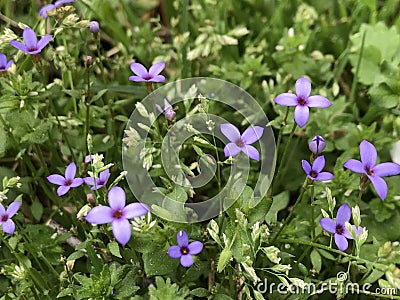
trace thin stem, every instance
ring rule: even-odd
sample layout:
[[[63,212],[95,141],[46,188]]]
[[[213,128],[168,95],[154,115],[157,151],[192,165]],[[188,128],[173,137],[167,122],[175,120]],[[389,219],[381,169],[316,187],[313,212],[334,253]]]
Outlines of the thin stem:
[[[72,73],[70,69],[68,67],[67,76],[68,74],[68,79],[71,90],[74,90],[74,86]],[[72,97],[73,101],[74,112],[77,113],[77,104],[76,99],[73,95]],[[68,55],[68,46],[65,38],[63,38],[63,40],[64,48]]]
[[[86,107],[86,111],[85,130],[85,134],[84,138],[85,138],[86,150],[86,154],[87,156],[89,151],[88,148],[88,137],[90,126],[90,101],[91,97],[90,92],[91,94],[90,85],[90,68],[88,65],[86,69],[87,77],[87,86],[85,103]]]
[[[301,201],[306,190],[308,184],[307,181],[307,177],[306,179],[302,187],[302,188],[301,192],[296,201],[293,207],[288,216],[284,221],[282,225],[277,233],[272,240],[270,244],[274,244],[275,240],[276,241],[280,234],[291,220],[293,214],[297,206]]]
[[[310,194],[311,213],[311,228],[312,226],[311,234],[311,238],[314,239],[315,235],[315,226],[314,203],[314,185],[311,185],[310,192],[311,196]]]
[[[288,150],[295,131],[297,127],[297,123],[294,123],[289,137],[285,147],[284,150],[282,157],[279,164],[276,176],[277,179],[279,179],[280,172],[283,164],[283,162],[285,162]]]
[[[356,89],[358,82],[358,76],[362,59],[363,54],[364,50],[365,41],[366,35],[366,31],[364,31],[362,39],[360,53],[357,62],[356,71],[354,75],[354,79],[352,83],[351,92],[349,101],[351,102],[349,103],[353,103],[355,98]]]

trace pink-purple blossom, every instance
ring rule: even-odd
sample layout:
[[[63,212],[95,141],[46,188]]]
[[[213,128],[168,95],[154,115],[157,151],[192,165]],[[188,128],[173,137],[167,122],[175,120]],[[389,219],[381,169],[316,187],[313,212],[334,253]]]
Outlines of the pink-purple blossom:
[[[13,62],[13,60],[7,61],[7,58],[5,54],[1,53],[0,54],[0,72],[6,72],[11,66]]]
[[[139,217],[144,215],[150,210],[145,204],[139,203],[133,203],[126,205],[126,195],[124,190],[119,187],[113,187],[108,194],[108,202],[110,206],[96,206],[90,210],[85,218],[88,223],[95,224],[101,224],[112,223],[112,229],[114,237],[120,244],[125,245],[127,244],[131,236],[131,225],[128,219]]]
[[[168,250],[168,255],[172,258],[180,258],[180,262],[182,266],[186,267],[190,267],[194,262],[193,255],[199,254],[203,248],[203,244],[199,241],[194,241],[189,244],[188,234],[183,230],[181,230],[177,233],[176,238],[178,246],[170,246]]]
[[[130,65],[132,72],[137,75],[131,76],[129,78],[129,80],[137,82],[163,82],[165,81],[165,77],[163,75],[159,75],[161,71],[165,68],[165,62],[161,61],[156,63],[152,65],[148,71],[147,70],[143,65],[139,63],[133,62]]]
[[[84,178],[84,182],[88,185],[92,186],[91,189],[92,190],[96,190],[102,188],[107,182],[110,176],[110,172],[109,169],[107,169],[101,172],[100,173],[98,178],[88,177]]]
[[[326,98],[320,95],[310,96],[311,90],[311,84],[309,80],[303,77],[302,77],[297,80],[295,84],[296,94],[290,93],[283,93],[278,95],[274,100],[276,104],[283,106],[295,106],[294,117],[295,121],[299,127],[303,127],[308,121],[309,117],[309,108],[326,108],[331,106],[331,102]]]
[[[156,104],[156,107],[158,111],[162,113],[169,122],[171,122],[174,118],[176,114],[176,112],[175,112],[170,104],[167,99],[164,99],[164,109],[162,109],[160,105]]]
[[[263,132],[263,128],[259,126],[253,126],[246,129],[241,136],[240,132],[237,127],[229,123],[225,123],[220,125],[221,132],[228,138],[230,142],[224,148],[224,153],[226,157],[235,156],[242,152],[252,159],[258,161],[260,158],[259,153],[257,149],[250,145],[262,138]]]
[[[316,136],[310,141],[309,145],[308,145],[311,152],[316,155],[320,154],[326,147],[326,143],[324,139],[320,136]]]
[[[89,27],[90,32],[94,34],[95,34],[99,33],[100,29],[99,24],[97,21],[91,21]]]
[[[325,160],[324,156],[318,156],[314,161],[312,165],[312,167],[306,160],[302,160],[302,167],[307,176],[310,180],[321,181],[326,181],[331,180],[334,178],[333,174],[332,174],[328,172],[322,172],[322,171],[325,166]]]
[[[35,32],[30,28],[26,27],[23,32],[23,36],[24,44],[18,41],[11,41],[10,44],[14,47],[28,54],[36,54],[40,53],[45,46],[49,43],[52,37],[53,36],[49,34],[44,36],[38,41],[37,42],[37,37]]]
[[[0,202],[0,225],[2,228],[3,232],[10,234],[13,234],[15,229],[15,224],[11,218],[15,215],[19,208],[21,204],[21,202],[17,201],[13,201],[8,207],[6,211],[4,207]]]
[[[376,149],[373,144],[363,139],[359,146],[360,150],[361,161],[350,159],[344,163],[344,167],[356,173],[362,174],[368,178],[372,183],[377,193],[381,200],[383,200],[387,197],[388,189],[386,182],[382,177],[390,176],[394,176],[400,174],[400,165],[392,162],[388,162],[377,164],[377,153]]]
[[[57,196],[61,196],[65,194],[69,191],[71,187],[77,187],[83,184],[83,182],[84,182],[82,178],[75,178],[76,172],[76,167],[75,163],[71,162],[67,167],[65,171],[65,176],[62,176],[58,174],[53,174],[47,177],[48,181],[52,183],[60,186],[57,190]]]
[[[348,243],[347,239],[353,239],[350,233],[344,224],[349,221],[351,217],[351,210],[348,204],[346,203],[339,207],[336,217],[336,220],[332,220],[331,218],[321,218],[320,223],[321,227],[328,232],[334,234],[335,242],[340,251],[345,251],[348,247]],[[360,225],[357,229],[355,225],[352,225],[357,236],[362,232],[362,228]]]

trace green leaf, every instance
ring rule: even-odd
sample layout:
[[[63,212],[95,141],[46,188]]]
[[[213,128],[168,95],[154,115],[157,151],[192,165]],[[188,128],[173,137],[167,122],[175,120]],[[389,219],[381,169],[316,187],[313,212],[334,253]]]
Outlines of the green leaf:
[[[207,297],[209,294],[208,290],[204,288],[197,288],[195,289],[191,291],[190,290],[190,294],[198,297]]]
[[[43,206],[40,201],[34,201],[31,206],[31,210],[32,214],[36,221],[39,221],[41,219],[43,212]]]
[[[111,253],[113,255],[119,258],[123,258],[122,257],[120,253],[120,249],[118,243],[115,241],[113,241],[109,243],[108,246],[107,246]]]
[[[314,249],[311,252],[310,256],[311,262],[315,270],[319,273],[321,269],[321,268],[322,261],[320,253]]]
[[[289,202],[289,191],[285,191],[273,197],[272,205],[271,206],[265,218],[266,222],[269,223],[273,223],[277,222],[277,215],[279,211],[287,207],[287,206]]]
[[[85,254],[85,252],[81,251],[76,251],[74,252],[70,255],[68,256],[67,261],[76,260],[84,256]]]
[[[169,274],[174,271],[179,263],[179,259],[173,259],[169,257],[167,249],[157,250],[159,251],[149,252],[143,253],[144,269],[146,276],[163,275]]]
[[[45,121],[35,128],[34,127],[34,131],[27,134],[22,137],[21,142],[25,142],[32,143],[41,144],[45,142],[48,138],[48,133],[52,126],[51,122]]]
[[[72,294],[73,293],[73,289],[71,288],[66,288],[62,290],[57,296],[57,298],[59,298],[67,296]]]
[[[373,86],[369,91],[370,94],[372,98],[374,104],[380,107],[386,108],[388,109],[393,108],[399,105],[400,103],[400,98],[399,94],[392,90],[385,82],[381,83],[377,86]]]

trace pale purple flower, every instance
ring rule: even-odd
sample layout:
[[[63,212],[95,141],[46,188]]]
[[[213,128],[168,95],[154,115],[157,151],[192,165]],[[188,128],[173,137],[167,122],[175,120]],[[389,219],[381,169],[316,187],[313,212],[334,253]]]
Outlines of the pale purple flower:
[[[88,185],[92,186],[91,189],[92,190],[96,190],[104,186],[107,182],[110,176],[110,174],[109,169],[107,169],[105,170],[99,174],[99,178],[94,179],[93,177],[88,177],[84,178],[84,182]],[[94,183],[95,181],[96,179],[96,184]]]
[[[326,181],[331,180],[334,178],[333,174],[332,174],[328,172],[321,172],[325,165],[325,160],[324,156],[320,156],[316,158],[311,166],[306,160],[302,160],[302,167],[308,178],[312,180],[321,181]]]
[[[100,29],[99,24],[97,21],[91,21],[89,27],[90,32],[94,34],[95,34],[99,33]]]
[[[48,18],[47,11],[51,11],[62,6],[63,5],[69,3],[74,2],[74,0],[57,0],[59,1],[55,1],[54,4],[49,4],[42,7],[39,12],[39,15],[43,17],[44,18]]]
[[[8,207],[6,211],[4,207],[0,202],[0,225],[2,228],[3,232],[10,234],[13,234],[15,229],[15,224],[11,219],[15,214],[18,210],[21,204],[21,202],[17,201],[13,201]]]
[[[386,198],[388,190],[387,184],[382,177],[390,176],[394,176],[400,174],[400,165],[392,162],[387,162],[376,165],[377,159],[377,152],[375,147],[369,141],[364,140],[359,144],[360,151],[361,161],[350,159],[344,163],[344,167],[356,173],[360,173],[365,175],[372,183],[379,197],[383,200]]]
[[[345,225],[346,222],[349,222],[351,215],[351,210],[348,204],[345,203],[338,209],[336,217],[336,222],[330,218],[323,218],[319,221],[322,228],[330,233],[334,234],[335,242],[337,246],[341,251],[345,251],[348,247],[348,243],[347,239],[353,239],[350,233],[347,229]],[[354,224],[352,225],[354,229],[357,237],[362,231],[362,227],[360,225],[357,229]]]
[[[24,44],[20,42],[16,41],[11,41],[10,44],[14,47],[28,54],[36,54],[40,53],[45,46],[49,43],[52,37],[53,36],[49,34],[44,36],[38,41],[35,33],[31,28],[27,27],[26,27],[23,32],[23,36]]]
[[[164,109],[161,108],[160,105],[156,104],[156,107],[159,112],[163,113],[166,119],[170,122],[173,120],[176,114],[172,107],[169,103],[167,99],[164,99]]]
[[[166,78],[162,75],[158,75],[165,67],[165,62],[161,61],[154,64],[150,67],[149,71],[141,64],[140,63],[132,62],[130,65],[131,71],[137,75],[133,76],[129,76],[129,80],[139,82],[164,82]]]
[[[131,236],[131,225],[128,219],[139,217],[144,215],[150,210],[145,204],[139,203],[132,203],[125,206],[126,202],[126,196],[124,190],[119,187],[113,187],[108,194],[108,202],[110,206],[96,206],[90,210],[85,218],[88,223],[95,224],[101,224],[112,223],[112,230],[115,238],[120,244],[125,245],[129,240]]]
[[[69,191],[71,187],[76,187],[80,186],[84,182],[82,178],[75,178],[76,172],[76,167],[75,163],[71,162],[67,167],[65,171],[65,177],[62,176],[57,174],[54,174],[47,177],[48,181],[52,183],[60,186],[57,190],[57,196],[61,196],[65,194]]]
[[[311,84],[309,80],[301,76],[296,82],[295,87],[297,95],[290,93],[283,93],[277,96],[274,100],[278,105],[285,106],[296,106],[294,114],[295,121],[299,127],[303,127],[308,121],[309,117],[309,107],[322,108],[326,108],[331,106],[331,102],[326,98],[320,95],[310,96],[311,90]]]
[[[320,154],[326,147],[326,143],[324,139],[320,136],[316,136],[310,141],[309,145],[308,145],[311,152],[316,155]]]
[[[172,258],[180,258],[180,262],[182,266],[186,267],[190,267],[194,263],[194,259],[192,255],[199,254],[203,248],[203,244],[199,241],[194,241],[189,244],[188,235],[184,230],[180,230],[177,235],[176,238],[178,246],[170,246],[168,250],[168,255]]]
[[[251,145],[262,137],[263,133],[263,128],[259,126],[253,126],[246,129],[242,135],[240,133],[237,127],[231,124],[228,123],[220,125],[221,131],[229,140],[231,142],[227,144],[224,149],[224,153],[226,157],[238,155],[241,151],[249,157],[254,160],[259,161],[259,153],[257,149]]]
[[[0,72],[4,72],[8,70],[11,66],[13,62],[13,60],[11,60],[7,62],[7,58],[5,54],[1,53],[0,54]]]

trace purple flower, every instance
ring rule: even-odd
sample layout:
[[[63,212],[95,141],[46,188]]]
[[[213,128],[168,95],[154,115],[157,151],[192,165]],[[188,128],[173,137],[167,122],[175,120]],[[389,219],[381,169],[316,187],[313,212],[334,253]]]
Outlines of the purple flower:
[[[321,172],[325,165],[325,160],[324,156],[318,156],[313,163],[312,168],[310,165],[306,160],[302,160],[302,167],[308,178],[312,180],[320,181],[324,181],[331,180],[334,178],[333,174],[332,174],[328,172]]]
[[[56,8],[54,4],[50,4],[43,6],[39,11],[39,15],[44,18],[47,18],[48,17],[47,12],[50,11],[54,10]]]
[[[11,219],[15,214],[18,210],[21,204],[21,202],[17,201],[13,201],[8,207],[6,211],[4,207],[0,202],[0,226],[2,226],[3,233],[4,232],[9,234],[13,234],[15,229],[15,224]]]
[[[320,154],[326,147],[326,143],[324,139],[320,136],[316,136],[310,141],[309,146],[309,148],[312,153],[316,155]]]
[[[74,0],[58,0],[54,2],[55,7],[58,8],[65,4],[74,2]]]
[[[145,204],[139,203],[132,203],[125,206],[126,202],[126,196],[124,190],[119,187],[113,187],[108,194],[108,202],[110,206],[96,206],[90,210],[85,218],[88,223],[95,224],[101,224],[112,223],[112,230],[115,238],[120,244],[125,245],[129,240],[131,236],[131,225],[128,219],[139,217],[144,215],[150,210]]]
[[[140,63],[132,62],[130,65],[131,71],[137,75],[135,76],[131,76],[130,75],[129,80],[137,82],[164,82],[166,78],[162,75],[158,75],[165,67],[165,62],[161,61],[154,64],[150,67],[149,71],[141,64]]]
[[[32,28],[26,27],[23,32],[23,39],[25,44],[20,43],[22,42],[15,41],[11,41],[10,44],[14,47],[28,54],[36,54],[40,53],[45,46],[49,43],[52,37],[52,35],[47,35],[43,36],[38,42],[35,32],[31,29]]]
[[[163,113],[166,119],[170,122],[173,120],[176,114],[172,107],[167,100],[168,99],[164,99],[164,109],[161,108],[160,105],[156,104],[156,108],[157,108],[159,112]]]
[[[257,126],[250,127],[244,131],[245,132],[241,135],[237,127],[231,124],[227,123],[220,125],[221,131],[230,141],[224,148],[224,153],[226,157],[238,155],[241,151],[249,157],[254,160],[259,161],[259,153],[257,149],[250,145],[262,137],[264,128]]]
[[[1,53],[0,54],[0,72],[4,72],[8,70],[11,66],[13,62],[13,60],[11,60],[7,62],[7,58],[5,54]]]
[[[331,102],[326,98],[322,96],[318,95],[310,96],[311,88],[311,84],[309,80],[301,76],[296,82],[295,87],[297,95],[290,93],[283,93],[277,96],[274,100],[278,105],[285,106],[296,106],[294,113],[295,122],[302,128],[308,121],[309,117],[309,107],[322,108],[326,108],[331,106]]]
[[[91,189],[92,190],[96,190],[104,186],[107,182],[110,176],[110,174],[109,169],[107,169],[102,172],[101,173],[100,171],[99,178],[94,179],[93,177],[87,177],[83,179],[86,184],[92,186]],[[96,184],[95,185],[94,180],[96,180]]]
[[[100,31],[99,24],[97,21],[91,21],[89,27],[90,32],[96,34]]]
[[[387,184],[382,177],[391,176],[400,174],[400,165],[395,163],[389,162],[383,163],[376,165],[377,159],[377,152],[375,147],[369,141],[363,140],[360,144],[360,151],[361,161],[350,159],[344,163],[344,167],[356,173],[360,173],[367,177],[372,183],[379,197],[383,200],[386,198],[388,190]]]
[[[75,178],[76,172],[76,167],[75,163],[70,163],[67,167],[65,171],[65,177],[62,176],[57,174],[54,174],[47,177],[48,181],[52,183],[61,186],[57,189],[57,193],[59,197],[65,194],[69,191],[71,187],[76,187],[80,186],[84,182],[82,178]]]
[[[348,243],[347,239],[352,239],[350,232],[346,229],[345,223],[349,221],[351,216],[351,210],[348,204],[345,203],[338,209],[336,217],[336,221],[329,218],[324,218],[320,220],[320,224],[322,228],[330,233],[334,234],[335,242],[337,246],[341,251],[345,251],[348,247]],[[357,228],[356,230],[355,225],[352,225],[355,230],[357,236],[362,231],[362,227]]]
[[[186,267],[190,267],[194,262],[193,255],[199,254],[203,248],[203,244],[198,241],[194,241],[189,244],[188,239],[188,235],[184,230],[180,230],[177,235],[176,238],[178,246],[170,246],[168,250],[168,255],[172,258],[180,258],[180,262],[182,266]]]

